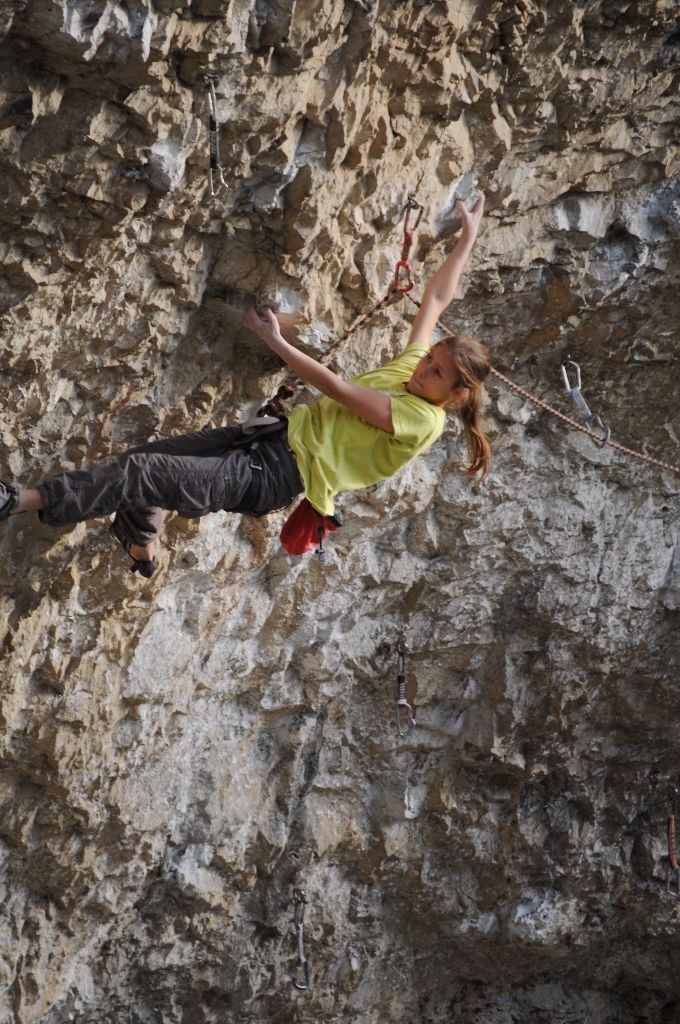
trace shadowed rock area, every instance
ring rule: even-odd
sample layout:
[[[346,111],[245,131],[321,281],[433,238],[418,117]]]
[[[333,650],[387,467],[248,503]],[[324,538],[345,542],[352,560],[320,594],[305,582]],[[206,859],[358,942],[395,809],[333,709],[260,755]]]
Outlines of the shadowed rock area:
[[[680,1018],[679,900],[667,888],[666,824],[680,783],[679,474],[601,446],[492,378],[486,424],[495,451],[491,477],[477,488],[461,477],[465,448],[453,417],[442,441],[393,480],[341,500],[345,524],[330,540],[327,561],[287,558],[277,539],[284,514],[257,521],[221,513],[192,522],[169,516],[155,577],[132,577],[103,520],[55,531],[28,514],[0,524],[0,1021],[21,1024],[318,1024],[675,1024]],[[450,248],[455,195],[481,189],[488,200],[481,232],[448,324],[488,341],[498,370],[565,415],[579,418],[560,373],[567,354],[581,366],[583,397],[623,446],[679,465],[680,27],[676,0],[315,0],[14,0],[0,9],[0,410],[0,476],[32,486],[62,467],[87,466],[148,438],[245,419],[288,375],[241,320],[253,297],[309,319],[302,343],[315,354],[386,292],[402,244],[402,213],[411,191],[426,208],[414,250],[415,296]],[[414,307],[404,298],[341,347],[335,363],[348,376],[386,360],[404,345]],[[416,729],[395,735],[397,647],[403,643]],[[209,74],[214,75],[222,183],[209,190]],[[311,987],[299,992],[293,889],[305,891],[304,941]]]

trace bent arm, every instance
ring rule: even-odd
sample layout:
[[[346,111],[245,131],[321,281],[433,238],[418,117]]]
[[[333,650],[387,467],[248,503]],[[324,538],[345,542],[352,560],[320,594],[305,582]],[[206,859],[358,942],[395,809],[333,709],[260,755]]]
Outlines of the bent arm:
[[[260,337],[272,351],[276,352],[298,376],[328,397],[337,401],[369,423],[390,433],[394,432],[391,411],[391,400],[387,394],[348,382],[326,367],[288,343],[281,334],[275,315],[269,310],[265,310],[262,317],[252,307],[244,317],[244,324]]]
[[[472,212],[459,200],[456,205],[461,217],[461,234],[451,252],[426,286],[420,308],[414,320],[407,345],[429,345],[433,331],[439,318],[455,297],[461,276],[475,242],[484,208],[484,196],[480,197]]]

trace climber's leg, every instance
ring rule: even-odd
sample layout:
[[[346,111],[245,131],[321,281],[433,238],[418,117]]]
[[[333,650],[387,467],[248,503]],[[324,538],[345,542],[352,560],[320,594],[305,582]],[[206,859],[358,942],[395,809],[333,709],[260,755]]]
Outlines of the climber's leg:
[[[146,508],[133,508],[116,512],[110,528],[111,534],[115,537],[132,560],[131,572],[139,572],[148,579],[158,566],[154,556],[155,548],[155,541],[162,531],[163,519],[163,510],[157,506]]]
[[[28,511],[36,511],[42,508],[42,497],[37,489],[22,489],[15,485],[0,482],[0,519]]]

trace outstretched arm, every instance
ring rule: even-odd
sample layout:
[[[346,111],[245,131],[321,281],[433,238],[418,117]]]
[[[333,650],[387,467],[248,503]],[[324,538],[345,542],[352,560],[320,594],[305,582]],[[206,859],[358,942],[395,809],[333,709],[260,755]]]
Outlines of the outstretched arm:
[[[244,319],[244,325],[255,332],[272,351],[276,352],[298,376],[328,397],[337,401],[369,423],[390,433],[394,432],[391,413],[391,401],[388,395],[344,380],[328,368],[288,343],[282,336],[277,319],[272,310],[264,310],[261,317],[254,308],[250,308]]]
[[[429,345],[438,319],[453,300],[456,294],[460,278],[475,241],[484,209],[484,196],[480,197],[472,211],[468,211],[463,202],[458,199],[456,207],[461,217],[461,233],[453,249],[444,262],[430,280],[426,286],[420,308],[414,320],[409,338],[408,344]]]

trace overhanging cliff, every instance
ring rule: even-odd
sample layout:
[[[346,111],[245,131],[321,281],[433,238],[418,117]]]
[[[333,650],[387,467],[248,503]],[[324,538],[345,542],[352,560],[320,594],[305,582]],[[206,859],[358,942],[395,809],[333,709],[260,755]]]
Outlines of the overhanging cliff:
[[[461,479],[462,443],[453,419],[443,441],[395,479],[344,501],[345,527],[333,537],[327,564],[286,558],[276,538],[283,516],[257,522],[221,514],[194,523],[169,517],[159,572],[148,582],[131,577],[103,522],[55,532],[27,515],[0,525],[2,618],[0,825],[0,1021],[58,1024],[359,1021],[363,1024],[670,1023],[679,1018],[677,906],[666,890],[665,822],[680,775],[678,744],[678,476],[597,445],[493,381],[486,421],[495,451],[492,476],[478,489]],[[151,437],[245,418],[285,377],[280,365],[240,323],[252,295],[310,318],[306,343],[316,352],[385,291],[401,242],[401,213],[411,190],[426,207],[413,264],[422,282],[445,254],[456,185],[476,180],[487,196],[487,217],[450,322],[490,342],[497,368],[566,414],[574,415],[559,369],[567,352],[582,366],[584,396],[623,444],[678,464],[680,166],[678,145],[680,32],[672,0],[396,2],[360,0],[141,1],[25,0],[0,11],[1,474],[32,485],[63,466],[88,464]],[[347,375],[382,361],[403,343],[410,313],[404,300],[342,348],[337,364]],[[396,645],[407,642],[408,693],[417,706],[418,727],[403,740],[395,736]],[[208,74],[215,74],[221,157],[226,185],[209,194]],[[306,891],[305,941],[312,987],[295,991],[294,886]]]

